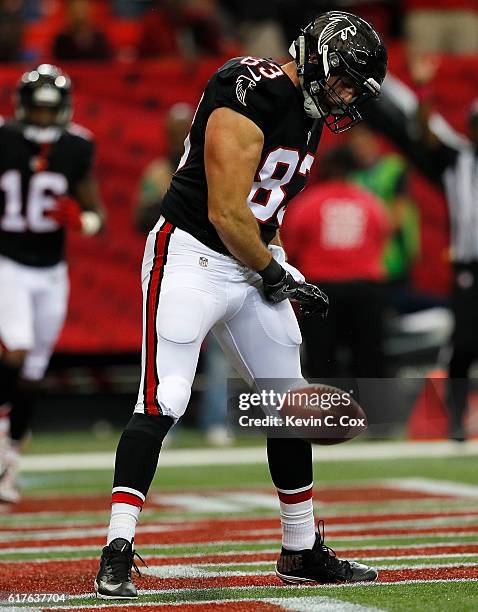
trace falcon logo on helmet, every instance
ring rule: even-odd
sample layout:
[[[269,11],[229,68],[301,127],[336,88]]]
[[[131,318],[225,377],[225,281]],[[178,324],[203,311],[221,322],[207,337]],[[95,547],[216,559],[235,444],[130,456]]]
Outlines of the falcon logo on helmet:
[[[385,76],[387,64],[387,51],[378,34],[368,22],[354,15],[338,11],[332,11],[321,15],[302,30],[299,36],[292,44],[289,51],[296,61],[298,75],[304,98],[304,110],[310,117],[323,119],[328,128],[336,134],[351,128],[362,119],[358,108],[366,101],[379,95],[381,84]],[[338,86],[341,81],[355,93],[351,100],[346,100],[342,97]]]
[[[336,36],[340,35],[343,40],[347,40],[349,32],[354,37],[358,29],[340,12],[336,18],[331,20],[322,31],[319,37],[318,42],[319,53],[322,53],[324,47]]]

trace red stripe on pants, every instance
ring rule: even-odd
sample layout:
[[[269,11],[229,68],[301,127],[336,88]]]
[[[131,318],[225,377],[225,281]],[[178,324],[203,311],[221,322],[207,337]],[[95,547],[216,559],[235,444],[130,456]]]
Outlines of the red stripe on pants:
[[[303,502],[313,498],[313,491],[311,487],[310,489],[302,492],[290,494],[286,494],[279,491],[278,490],[278,494],[280,501],[287,504],[291,504]]]
[[[156,363],[156,354],[157,344],[156,323],[158,302],[161,283],[164,271],[164,264],[166,257],[166,246],[173,227],[168,221],[157,234],[155,246],[155,255],[148,288],[146,320],[146,331],[145,335],[146,341],[145,378],[144,384],[145,392],[145,411],[149,414],[156,415],[160,414],[160,408],[156,399],[156,393],[159,382]]]

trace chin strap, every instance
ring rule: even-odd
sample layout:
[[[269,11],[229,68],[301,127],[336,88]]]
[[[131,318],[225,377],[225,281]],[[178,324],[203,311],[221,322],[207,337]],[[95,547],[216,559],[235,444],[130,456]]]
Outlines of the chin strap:
[[[308,93],[305,89],[303,89],[304,101],[304,110],[308,116],[314,119],[321,119],[325,117],[325,115],[317,105],[313,99]]]

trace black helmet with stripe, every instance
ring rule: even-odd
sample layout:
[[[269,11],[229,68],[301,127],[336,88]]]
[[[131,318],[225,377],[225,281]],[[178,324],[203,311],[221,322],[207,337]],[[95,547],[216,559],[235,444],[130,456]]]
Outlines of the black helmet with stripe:
[[[387,51],[380,37],[370,24],[356,15],[338,11],[330,11],[319,16],[301,31],[299,37],[291,44],[290,53],[296,60],[298,74],[305,100],[304,109],[309,116],[323,119],[330,130],[336,133],[343,132],[359,122],[362,118],[358,109],[363,102],[380,94],[380,87],[386,74],[387,62]],[[354,87],[356,94],[351,102],[346,102],[334,88],[341,78]]]

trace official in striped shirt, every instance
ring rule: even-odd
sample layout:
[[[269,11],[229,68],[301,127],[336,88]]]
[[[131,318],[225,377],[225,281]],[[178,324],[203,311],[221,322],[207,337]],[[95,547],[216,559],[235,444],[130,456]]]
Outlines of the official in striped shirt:
[[[418,88],[419,103],[417,111],[419,127],[421,131],[421,140],[428,150],[434,171],[440,175],[447,200],[450,222],[450,257],[453,268],[453,285],[451,297],[451,303],[455,324],[451,343],[452,351],[449,366],[449,383],[447,401],[450,416],[449,429],[450,438],[464,442],[466,435],[463,419],[466,410],[469,391],[469,371],[474,360],[478,358],[478,98],[473,102],[468,112],[468,123],[470,140],[456,146],[447,145],[430,128],[430,105],[426,90]]]

